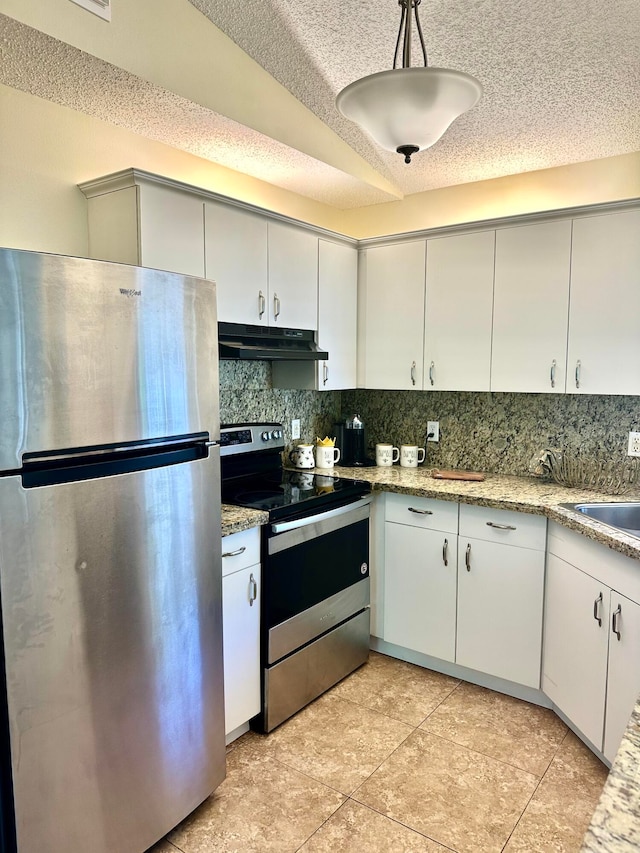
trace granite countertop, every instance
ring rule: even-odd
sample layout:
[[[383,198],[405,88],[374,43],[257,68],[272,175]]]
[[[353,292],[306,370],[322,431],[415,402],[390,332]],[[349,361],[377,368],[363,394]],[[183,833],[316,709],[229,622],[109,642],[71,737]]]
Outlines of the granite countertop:
[[[483,482],[433,479],[430,469],[421,468],[409,469],[396,466],[388,468],[358,468],[336,467],[332,470],[334,476],[368,481],[374,491],[387,491],[542,515],[632,558],[640,559],[640,539],[612,528],[582,514],[560,506],[564,503],[601,502],[640,500],[640,490],[621,496],[613,496],[588,490],[564,487],[535,477],[493,474],[486,474]],[[315,473],[327,474],[327,469],[314,469]]]
[[[268,513],[262,511],[244,508],[225,504],[222,504],[221,510],[221,530],[222,536],[228,535],[246,530],[267,523],[268,519]]]

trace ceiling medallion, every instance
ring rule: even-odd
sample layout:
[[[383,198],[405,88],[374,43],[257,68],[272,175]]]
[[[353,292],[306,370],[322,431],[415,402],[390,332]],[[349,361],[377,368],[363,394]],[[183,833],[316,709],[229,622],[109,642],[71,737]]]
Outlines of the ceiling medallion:
[[[352,83],[342,90],[336,98],[336,106],[344,116],[356,123],[383,148],[402,154],[407,164],[413,155],[437,142],[456,118],[476,104],[482,95],[482,86],[475,78],[466,73],[444,68],[428,67],[426,50],[418,13],[421,0],[397,0],[402,10],[392,70],[374,73]],[[418,33],[425,67],[411,67],[412,12]],[[401,41],[403,45],[402,68],[397,68],[398,53]]]

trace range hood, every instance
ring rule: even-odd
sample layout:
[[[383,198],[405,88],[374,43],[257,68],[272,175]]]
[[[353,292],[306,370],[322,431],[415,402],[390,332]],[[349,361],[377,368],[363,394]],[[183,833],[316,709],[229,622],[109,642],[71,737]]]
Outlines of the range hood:
[[[219,354],[220,359],[289,360],[319,361],[328,359],[328,353],[319,349],[315,341],[315,333],[309,330],[278,328],[220,322],[218,326]]]

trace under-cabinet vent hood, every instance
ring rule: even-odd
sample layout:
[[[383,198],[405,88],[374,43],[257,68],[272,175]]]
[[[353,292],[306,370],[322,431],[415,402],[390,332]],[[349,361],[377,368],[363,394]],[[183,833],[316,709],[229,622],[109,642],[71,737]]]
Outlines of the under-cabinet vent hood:
[[[328,360],[328,353],[319,349],[315,341],[315,332],[308,330],[266,327],[251,325],[226,323],[218,323],[219,350],[220,359],[271,360]]]

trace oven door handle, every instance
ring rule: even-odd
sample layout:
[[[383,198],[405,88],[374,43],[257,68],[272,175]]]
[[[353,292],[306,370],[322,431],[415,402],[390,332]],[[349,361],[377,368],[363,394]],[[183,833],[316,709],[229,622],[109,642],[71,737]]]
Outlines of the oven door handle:
[[[272,534],[277,534],[311,525],[320,522],[343,515],[365,506],[371,504],[373,497],[371,495],[357,501],[349,503],[336,509],[330,510],[302,518],[272,524],[271,528]]]

